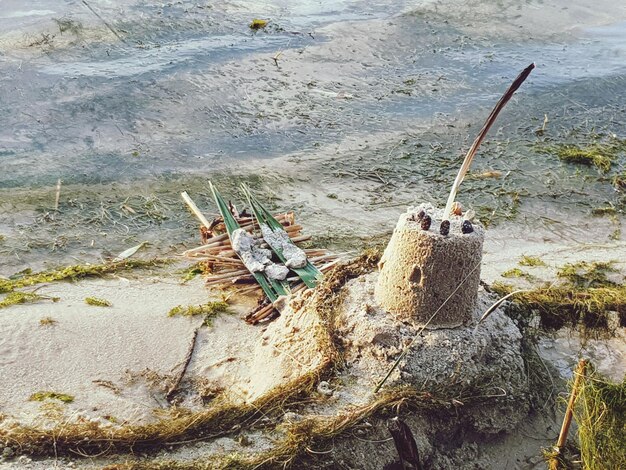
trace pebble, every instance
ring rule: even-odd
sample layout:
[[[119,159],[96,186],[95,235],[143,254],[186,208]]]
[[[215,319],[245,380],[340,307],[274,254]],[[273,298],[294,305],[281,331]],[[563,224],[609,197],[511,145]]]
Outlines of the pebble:
[[[302,416],[294,412],[286,412],[283,417],[283,421],[291,423],[298,422],[302,420]]]

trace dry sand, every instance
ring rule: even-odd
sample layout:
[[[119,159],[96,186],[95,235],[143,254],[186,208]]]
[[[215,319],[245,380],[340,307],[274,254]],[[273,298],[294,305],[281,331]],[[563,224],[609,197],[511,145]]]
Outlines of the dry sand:
[[[202,327],[203,317],[167,317],[168,311],[175,306],[207,303],[209,296],[200,279],[182,286],[177,278],[117,279],[88,280],[78,283],[54,283],[37,290],[41,294],[60,297],[60,301],[8,307],[0,312],[0,412],[7,418],[0,425],[6,426],[16,422],[41,426],[52,425],[60,410],[66,420],[87,419],[109,426],[123,422],[135,424],[157,420],[154,410],[170,407],[165,397],[174,377],[178,375],[190,347],[195,330],[199,329],[193,354],[183,381],[182,404],[193,409],[203,405],[203,397],[225,391],[234,402],[251,402],[277,386],[295,379],[318,365],[322,357],[316,342],[321,326],[315,317],[285,314],[267,326],[250,326],[239,317],[255,304],[245,301],[232,307],[233,315],[223,314],[215,319],[211,327]],[[72,395],[74,402],[55,408],[57,415],[50,416],[50,403],[62,404],[56,400],[30,401],[29,397],[40,390]],[[112,307],[88,306],[83,299],[92,295],[112,302]],[[55,324],[39,324],[44,317],[54,318]]]

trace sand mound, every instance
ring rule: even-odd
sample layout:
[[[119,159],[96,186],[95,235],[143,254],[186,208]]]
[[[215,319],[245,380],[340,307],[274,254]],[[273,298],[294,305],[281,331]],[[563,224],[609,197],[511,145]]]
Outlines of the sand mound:
[[[471,418],[476,431],[492,433],[510,429],[526,416],[529,409],[522,398],[528,393],[528,382],[524,366],[521,343],[522,335],[511,319],[501,311],[496,311],[475,331],[475,323],[493,302],[489,295],[481,289],[478,296],[478,304],[472,315],[474,320],[471,325],[450,329],[424,330],[410,322],[399,320],[376,305],[374,299],[374,288],[376,284],[378,273],[371,273],[348,282],[346,286],[347,296],[337,322],[339,327],[338,334],[345,348],[346,365],[361,384],[370,389],[384,376],[403,349],[418,335],[405,358],[387,382],[388,386],[411,385],[419,390],[464,389],[474,389],[497,400],[498,405],[482,410]]]

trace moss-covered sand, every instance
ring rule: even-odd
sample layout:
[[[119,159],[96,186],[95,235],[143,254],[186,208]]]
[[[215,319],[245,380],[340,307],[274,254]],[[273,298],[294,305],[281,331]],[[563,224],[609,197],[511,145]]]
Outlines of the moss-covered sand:
[[[609,328],[609,312],[617,312],[621,326],[626,326],[626,284],[610,280],[609,275],[616,275],[623,278],[610,262],[579,262],[565,265],[557,271],[558,278],[563,279],[561,283],[548,283],[540,284],[529,291],[517,294],[514,298],[515,304],[522,307],[524,317],[532,316],[533,312],[538,314],[543,326],[550,329],[559,329],[565,326],[574,326],[583,325],[588,328],[605,329]],[[512,285],[496,282],[490,287],[500,295],[506,295],[517,289]],[[514,268],[514,274],[521,270]]]
[[[162,260],[154,259],[152,260],[127,260],[119,262],[114,262],[102,264],[88,264],[69,266],[56,270],[52,270],[35,273],[29,273],[13,279],[0,279],[0,293],[7,293],[25,287],[62,280],[74,280],[92,277],[101,276],[107,274],[141,268],[152,268],[162,266],[170,262],[166,260]]]

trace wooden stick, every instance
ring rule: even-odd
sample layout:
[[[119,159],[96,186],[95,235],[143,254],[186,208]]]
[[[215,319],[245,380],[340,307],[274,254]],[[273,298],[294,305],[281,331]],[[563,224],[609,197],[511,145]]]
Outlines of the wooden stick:
[[[247,323],[256,324],[263,319],[270,315],[274,309],[273,303],[272,305],[271,303],[246,318]]]
[[[193,214],[199,219],[203,226],[210,230],[211,224],[201,212],[194,202],[187,193],[186,191],[181,192],[181,196]]]
[[[218,275],[213,275],[208,278],[207,283],[209,282],[213,282],[218,280],[222,280],[236,277],[247,274],[250,272],[246,269],[242,270],[237,270],[226,274]]]
[[[584,377],[586,366],[586,361],[582,358],[578,364],[575,374],[575,378],[570,397],[556,446],[556,450],[560,453],[561,449],[566,443],[568,432],[571,424],[573,413],[573,409],[580,387],[581,381]]]
[[[231,257],[227,257],[216,255],[207,254],[200,258],[195,259],[210,261],[216,264],[229,264],[233,265],[242,266],[243,262],[240,259]]]
[[[244,288],[240,288],[236,290],[237,294],[243,295],[247,294],[251,292],[257,291],[261,289],[259,285],[257,284],[255,284],[255,285]]]

